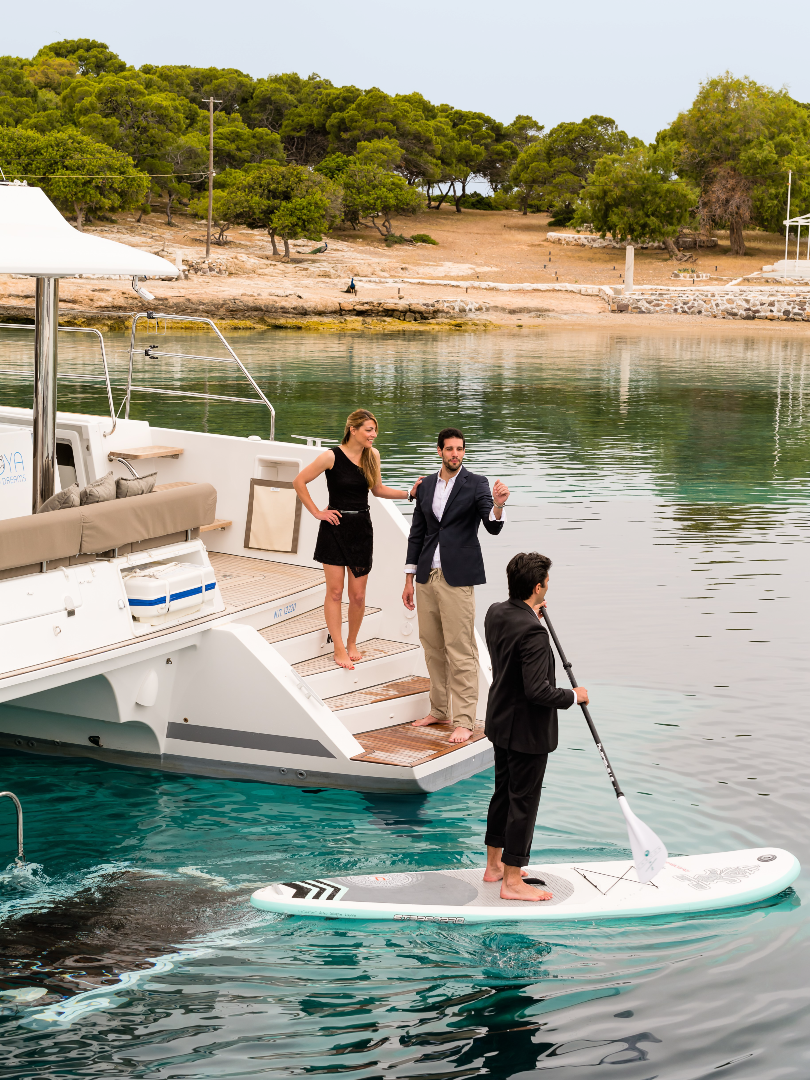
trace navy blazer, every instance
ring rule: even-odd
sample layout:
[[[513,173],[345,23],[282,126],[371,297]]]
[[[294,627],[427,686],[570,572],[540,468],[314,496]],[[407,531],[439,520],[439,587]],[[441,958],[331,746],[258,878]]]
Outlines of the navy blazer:
[[[462,466],[458,473],[446,503],[441,522],[433,514],[432,504],[439,473],[426,477],[417,489],[414,512],[408,542],[406,564],[417,566],[416,581],[423,585],[428,581],[436,545],[440,543],[441,566],[445,580],[452,586],[473,586],[486,583],[484,565],[477,533],[481,523],[490,534],[497,535],[503,527],[503,521],[490,521],[489,516],[494,504],[487,478],[470,472]]]
[[[486,737],[496,746],[528,754],[548,754],[556,749],[558,742],[557,710],[570,708],[575,703],[575,692],[570,689],[557,688],[554,659],[546,628],[527,604],[521,600],[510,599],[490,606],[485,619],[485,636],[492,664],[493,678],[488,697],[485,730]]]

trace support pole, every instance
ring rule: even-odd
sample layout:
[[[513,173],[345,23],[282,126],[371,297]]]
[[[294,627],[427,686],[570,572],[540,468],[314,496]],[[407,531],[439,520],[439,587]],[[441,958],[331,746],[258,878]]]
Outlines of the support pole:
[[[214,154],[213,136],[214,132],[214,104],[221,104],[221,101],[212,97],[203,100],[209,105],[209,157],[208,180],[208,205],[206,251],[206,261],[210,260],[213,203]]]
[[[209,159],[208,182],[208,204],[207,227],[206,250],[206,261],[210,260],[211,235],[212,227],[213,193],[213,110],[214,100],[211,96],[208,101],[209,105]]]
[[[787,201],[786,229],[785,252],[785,261],[783,275],[786,279],[787,273],[788,246],[789,238],[789,230],[790,208],[791,196],[792,170],[789,170]]]
[[[58,278],[39,276],[36,280],[33,426],[33,489],[32,508],[33,514],[54,493],[56,468],[56,440],[55,436],[57,401]]]

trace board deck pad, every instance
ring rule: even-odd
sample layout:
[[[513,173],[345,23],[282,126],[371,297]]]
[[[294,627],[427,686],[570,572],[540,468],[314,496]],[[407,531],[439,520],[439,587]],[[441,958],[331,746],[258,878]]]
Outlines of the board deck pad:
[[[500,884],[483,882],[483,868],[473,868],[301,879],[269,885],[252,894],[251,903],[262,910],[298,915],[338,918],[452,923],[457,924],[506,920],[566,920],[634,917],[716,910],[750,904],[773,897],[789,887],[801,871],[797,858],[780,848],[761,848],[672,858],[651,883],[640,883],[631,860],[529,865],[529,876],[540,879],[553,895],[551,900],[531,902],[500,899]]]

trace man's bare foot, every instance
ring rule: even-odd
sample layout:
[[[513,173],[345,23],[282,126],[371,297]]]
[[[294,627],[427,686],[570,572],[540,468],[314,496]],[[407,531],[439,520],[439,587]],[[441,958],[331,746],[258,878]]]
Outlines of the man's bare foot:
[[[349,660],[356,663],[363,659],[363,654],[358,649],[356,643],[348,642],[347,645],[347,652]]]
[[[335,663],[340,667],[349,670],[354,670],[354,665],[346,650],[342,649],[338,650],[336,647],[333,654]]]
[[[428,726],[435,724],[444,724],[449,723],[449,721],[436,718],[436,717],[429,713],[428,715],[413,722],[412,725],[417,727]]]
[[[503,866],[499,872],[487,868],[483,876],[483,880],[486,882],[492,882],[496,883],[502,880],[504,876]],[[522,869],[520,874],[524,877],[528,876],[528,872]]]
[[[501,899],[510,900],[533,901],[541,901],[553,899],[553,894],[546,890],[531,885],[527,885],[521,881],[520,883],[507,885],[505,882],[501,884],[500,895]]]
[[[463,743],[469,740],[473,732],[465,727],[457,726],[449,739],[449,742],[457,744]]]
[[[504,866],[502,863],[499,868],[491,867],[488,865],[483,876],[483,880],[486,882],[498,882],[502,880],[504,876]],[[521,876],[525,877],[528,876],[528,871],[521,869]]]

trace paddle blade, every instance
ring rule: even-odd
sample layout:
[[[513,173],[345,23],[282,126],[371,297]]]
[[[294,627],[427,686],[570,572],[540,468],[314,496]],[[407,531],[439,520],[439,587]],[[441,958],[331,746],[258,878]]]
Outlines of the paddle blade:
[[[626,798],[622,795],[618,799],[627,827],[636,870],[639,880],[645,883],[650,881],[664,866],[668,858],[668,852],[660,838],[643,822],[633,813],[628,804]]]

